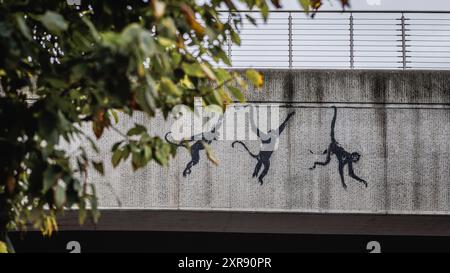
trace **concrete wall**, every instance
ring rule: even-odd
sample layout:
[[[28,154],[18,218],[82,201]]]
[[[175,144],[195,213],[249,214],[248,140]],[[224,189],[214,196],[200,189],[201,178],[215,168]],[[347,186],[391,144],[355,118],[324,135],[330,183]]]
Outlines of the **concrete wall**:
[[[270,169],[262,186],[251,176],[256,163],[241,147],[231,149],[231,141],[215,141],[212,146],[220,164],[215,166],[207,160],[205,153],[201,152],[200,164],[192,168],[192,174],[186,178],[181,175],[190,157],[186,150],[179,148],[177,156],[166,169],[152,162],[148,167],[133,173],[129,161],[116,169],[111,168],[109,148],[121,137],[109,130],[102,144],[102,157],[106,162],[106,175],[101,177],[94,174],[91,178],[97,184],[102,208],[119,207],[110,188],[117,194],[122,203],[122,209],[207,210],[322,213],[415,214],[450,214],[450,72],[396,71],[337,71],[311,70],[277,71],[265,70],[265,85],[262,91],[249,91],[246,96],[251,103],[274,103],[281,106],[281,120],[291,111],[296,111],[296,115],[289,121],[286,131],[281,134],[279,149],[272,156]],[[349,152],[359,152],[363,157],[354,165],[355,174],[368,181],[368,187],[349,177],[346,168],[344,175],[348,188],[344,189],[341,184],[337,159],[333,156],[329,165],[309,170],[314,161],[324,161],[325,155],[310,154],[310,150],[317,153],[326,149],[330,142],[330,129],[333,112],[332,106],[338,107],[336,130],[337,141]],[[124,129],[132,126],[135,122],[144,124],[155,134],[163,136],[169,129],[172,120],[165,122],[159,117],[150,121],[141,115],[131,119],[123,118],[120,126]],[[253,152],[259,151],[259,141],[245,141]]]

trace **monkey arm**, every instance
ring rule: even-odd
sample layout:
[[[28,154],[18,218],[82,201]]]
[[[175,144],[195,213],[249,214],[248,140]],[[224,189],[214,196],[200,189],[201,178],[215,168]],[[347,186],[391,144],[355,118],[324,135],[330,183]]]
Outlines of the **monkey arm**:
[[[287,124],[287,123],[291,117],[296,113],[294,112],[290,112],[292,113],[289,113],[287,117],[283,123],[282,123],[278,129],[279,134],[281,134],[284,130]]]
[[[223,121],[223,115],[221,116],[220,117],[215,125],[212,129],[211,132],[214,132],[222,125]]]
[[[252,129],[257,135],[258,138],[260,138],[262,134],[262,133],[257,126],[255,120],[253,112],[253,110],[250,114],[250,125]]]
[[[327,164],[331,161],[331,155],[332,149],[331,145],[332,147],[331,143],[326,151],[327,151],[327,154],[326,159],[324,163]]]
[[[349,176],[354,179],[360,182],[362,182],[367,188],[367,182],[359,177],[354,173],[353,165],[352,162],[349,162],[348,165]]]

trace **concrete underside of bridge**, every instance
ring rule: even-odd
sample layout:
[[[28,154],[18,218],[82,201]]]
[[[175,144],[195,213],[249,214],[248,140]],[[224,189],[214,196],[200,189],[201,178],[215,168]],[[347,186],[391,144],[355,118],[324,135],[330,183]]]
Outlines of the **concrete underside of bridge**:
[[[184,178],[183,173],[192,157],[186,149],[179,148],[176,156],[165,169],[153,163],[141,170],[133,173],[129,161],[115,169],[107,164],[105,177],[97,176],[93,171],[90,178],[97,186],[100,197],[100,204],[104,209],[102,222],[94,228],[112,230],[167,230],[190,231],[266,232],[354,234],[387,234],[450,235],[450,76],[450,72],[440,71],[342,71],[312,70],[264,70],[265,84],[261,91],[251,90],[246,93],[249,103],[262,106],[269,104],[280,106],[280,123],[291,112],[296,112],[280,136],[279,147],[270,158],[270,165],[262,186],[252,175],[258,162],[240,146],[232,148],[231,141],[214,141],[211,146],[220,162],[217,167],[206,159],[205,151],[200,151],[200,160],[191,169],[191,173]],[[162,136],[171,129],[172,119],[165,120],[160,116],[150,120],[143,116],[123,117],[120,125],[124,131],[135,123],[145,124],[151,133]],[[337,107],[335,134],[337,142],[348,154],[342,153],[340,159],[333,150],[330,163],[310,170],[315,161],[326,162],[326,154],[322,154],[332,142],[330,134],[334,112],[332,105]],[[111,131],[105,137],[100,158],[108,162],[111,155],[109,151],[112,144],[119,140],[120,136]],[[341,178],[340,165],[354,152],[361,156],[359,161],[352,162],[353,176],[348,164],[343,165]],[[258,140],[246,140],[246,144],[251,151],[258,153],[260,145]],[[69,216],[62,225],[68,229],[77,228]],[[367,189],[355,176],[368,182]],[[115,194],[122,203],[119,209]],[[342,177],[347,185],[347,190],[342,185]]]
[[[183,232],[215,232],[248,233],[312,234],[355,235],[382,235],[405,236],[450,236],[450,217],[446,216],[404,215],[343,214],[325,214],[279,213],[249,212],[207,211],[141,210],[103,210],[100,220],[96,225],[91,222],[85,223],[82,227],[78,223],[78,216],[76,212],[70,212],[60,219],[59,224],[60,230],[71,231],[77,230],[92,231],[160,231]]]

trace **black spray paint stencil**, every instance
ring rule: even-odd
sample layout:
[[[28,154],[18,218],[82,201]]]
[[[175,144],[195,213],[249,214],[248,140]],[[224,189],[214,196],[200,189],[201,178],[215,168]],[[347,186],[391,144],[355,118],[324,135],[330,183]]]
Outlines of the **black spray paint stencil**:
[[[252,114],[251,119],[251,124],[252,128],[256,133],[261,143],[261,148],[259,153],[257,154],[252,153],[244,143],[240,141],[234,141],[231,146],[234,148],[236,144],[240,144],[246,149],[250,156],[256,159],[257,161],[252,177],[254,178],[257,177],[261,185],[263,184],[263,179],[267,174],[269,170],[270,166],[270,160],[273,153],[276,149],[275,146],[278,141],[281,134],[285,128],[289,119],[296,113],[294,112],[290,112],[284,122],[280,125],[278,129],[274,130],[270,130],[266,133],[261,132],[256,124]],[[261,167],[265,167],[261,173],[258,178]]]
[[[324,166],[328,165],[330,163],[332,155],[335,155],[337,159],[339,164],[338,169],[342,184],[345,189],[347,188],[344,178],[344,169],[345,165],[348,165],[348,175],[352,178],[362,183],[367,187],[368,186],[366,181],[360,178],[354,173],[353,164],[358,162],[361,156],[358,152],[349,153],[335,140],[335,127],[337,116],[337,108],[333,106],[334,112],[334,116],[331,125],[331,142],[329,145],[328,149],[323,152],[323,156],[326,154],[325,162],[314,162],[314,166],[308,169],[312,170],[315,169],[317,165]],[[312,151],[309,152],[313,153]]]
[[[219,135],[218,129],[222,123],[222,119],[220,119],[210,132],[204,133],[199,134],[191,137],[191,140],[187,141],[188,142],[196,141],[190,148],[186,145],[185,141],[179,143],[175,143],[171,141],[168,137],[171,133],[171,132],[166,133],[165,137],[166,141],[178,147],[184,147],[190,151],[191,160],[187,164],[183,172],[183,176],[186,177],[191,174],[192,168],[199,163],[200,159],[200,151],[204,150],[206,149],[205,144],[210,145],[213,141],[218,139]],[[202,139],[195,141],[199,135],[201,135]],[[210,135],[205,139],[205,134]]]

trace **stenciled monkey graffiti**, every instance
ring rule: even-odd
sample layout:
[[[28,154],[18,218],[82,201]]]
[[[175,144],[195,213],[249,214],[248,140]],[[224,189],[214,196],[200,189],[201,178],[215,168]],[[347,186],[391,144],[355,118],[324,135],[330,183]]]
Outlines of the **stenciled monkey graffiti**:
[[[183,172],[183,176],[186,177],[191,174],[192,168],[200,162],[200,152],[206,149],[205,145],[209,145],[215,140],[217,140],[219,134],[217,129],[222,125],[222,119],[220,119],[213,128],[212,128],[210,132],[202,133],[198,135],[192,136],[187,142],[191,142],[196,141],[190,148],[186,145],[186,141],[184,141],[177,143],[174,142],[169,139],[170,132],[166,133],[165,137],[166,141],[178,147],[184,147],[190,151],[191,160],[187,164]],[[195,140],[200,138],[200,140]]]
[[[254,117],[253,112],[251,112],[251,116],[250,120],[252,129],[256,132],[256,134],[260,141],[260,150],[258,154],[255,154],[250,151],[246,145],[246,144],[241,141],[234,141],[232,144],[233,149],[236,145],[236,144],[240,144],[244,147],[251,157],[255,158],[257,162],[252,176],[253,178],[258,177],[258,180],[261,185],[264,183],[263,179],[267,174],[270,168],[270,160],[275,150],[277,150],[279,141],[280,134],[285,130],[288,120],[296,113],[294,112],[289,113],[287,117],[282,124],[278,128],[274,130],[270,130],[266,133],[262,132],[257,126]],[[262,166],[264,168],[260,174]]]
[[[190,152],[190,160],[186,165],[182,173],[185,178],[192,173],[192,168],[200,163],[200,154],[204,149],[208,153],[209,146],[215,141],[224,139],[228,140],[228,130],[226,138],[223,137],[224,129],[223,123],[227,128],[231,125],[240,125],[236,129],[246,131],[245,123],[238,123],[228,122],[234,120],[234,113],[241,113],[239,112],[229,112],[225,115],[214,111],[206,111],[210,117],[207,126],[202,126],[202,130],[192,134],[190,120],[194,120],[194,125],[196,125],[195,120],[189,114],[188,110],[181,112],[185,119],[178,119],[176,126],[172,126],[172,130],[168,132],[165,136],[166,141],[178,147],[184,147]],[[280,141],[280,136],[286,128],[290,119],[295,115],[295,111],[290,112],[277,129],[266,130],[262,130],[264,124],[257,125],[255,110],[255,106],[251,106],[245,110],[240,110],[242,114],[235,116],[245,118],[250,123],[249,130],[253,135],[249,140],[258,139],[260,146],[258,153],[253,153],[243,141],[239,137],[244,134],[230,134],[233,136],[239,136],[232,143],[232,148],[236,148],[238,144],[242,146],[249,155],[257,161],[252,174],[252,178],[257,178],[259,182],[262,186],[271,166],[271,160],[274,153],[278,148]],[[347,152],[336,139],[335,134],[335,130],[337,118],[337,107],[332,107],[334,114],[331,123],[331,130],[330,134],[331,142],[328,147],[322,154],[327,156],[324,161],[316,161],[310,169],[313,170],[320,166],[325,166],[329,164],[333,155],[336,156],[338,163],[338,170],[342,186],[346,189],[348,185],[345,183],[344,172],[346,167],[348,171],[348,176],[362,183],[368,188],[368,183],[363,179],[357,176],[354,171],[354,164],[360,160],[361,154],[357,152]],[[278,124],[278,111],[272,116],[276,118],[270,122],[273,124]],[[176,134],[182,132],[188,132],[188,138],[181,138]],[[244,114],[249,110],[250,119]],[[259,113],[259,119],[261,119],[261,113],[267,113],[263,111]],[[194,142],[192,146],[187,145],[190,142]],[[228,117],[227,122],[223,121]],[[195,105],[202,105],[198,103]]]
[[[349,153],[336,141],[335,134],[335,128],[337,116],[337,108],[333,106],[334,114],[331,125],[331,132],[330,134],[331,138],[331,142],[328,147],[323,153],[324,156],[326,153],[326,158],[324,162],[314,162],[314,165],[308,169],[312,170],[316,168],[316,166],[325,166],[329,164],[331,160],[331,156],[335,155],[338,161],[338,170],[340,177],[342,185],[346,190],[347,186],[344,177],[344,168],[346,164],[348,168],[348,175],[352,178],[362,183],[367,187],[368,185],[366,181],[358,177],[354,172],[353,163],[357,163],[360,159],[361,155],[356,152]],[[309,152],[313,153],[312,151]]]

